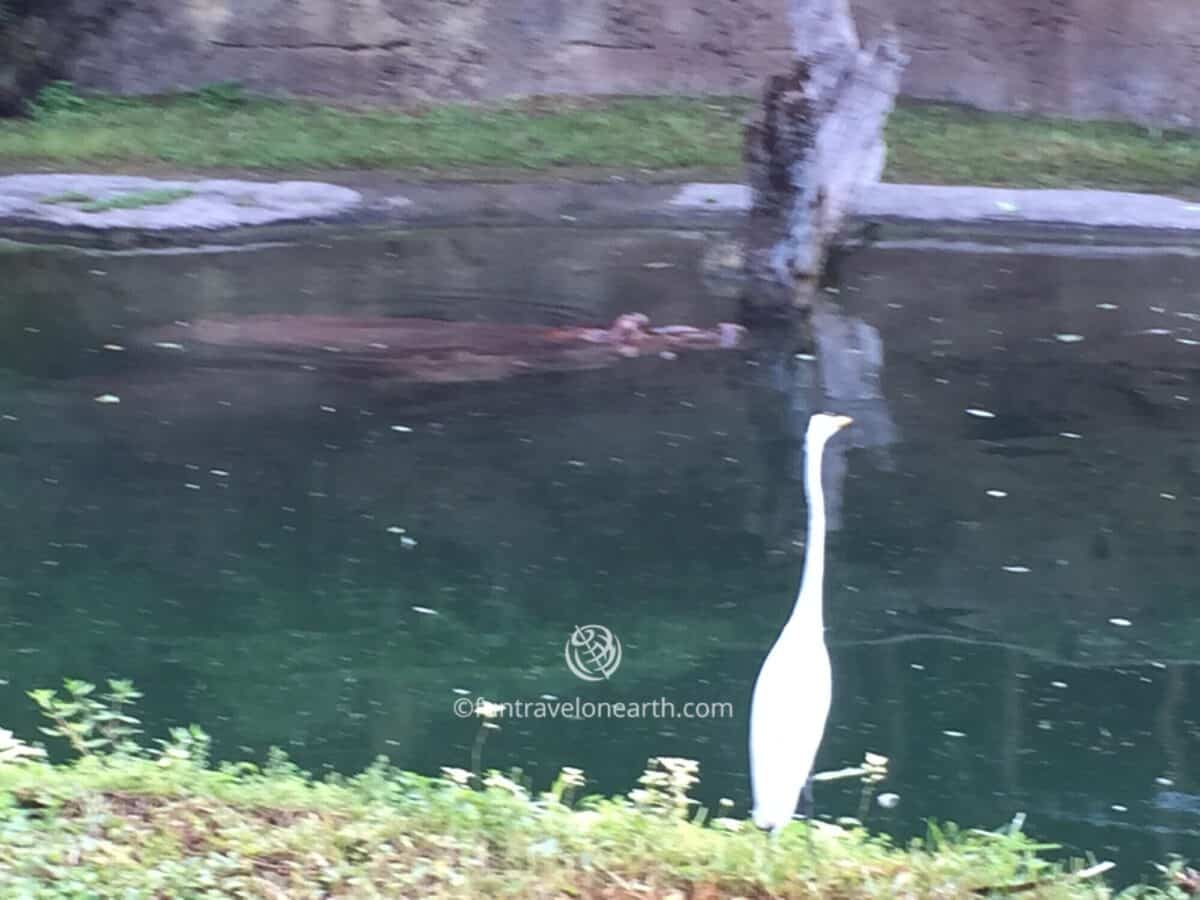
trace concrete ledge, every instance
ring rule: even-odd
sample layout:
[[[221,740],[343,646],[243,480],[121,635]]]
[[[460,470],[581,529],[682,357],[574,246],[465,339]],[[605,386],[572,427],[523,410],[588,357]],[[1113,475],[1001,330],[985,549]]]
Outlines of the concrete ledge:
[[[869,189],[855,202],[854,213],[859,219],[935,223],[1068,225],[1081,228],[1107,228],[1200,231],[1200,204],[1163,196],[1123,192],[1083,190],[1051,190],[880,184]],[[681,186],[669,203],[675,209],[748,212],[751,201],[750,189],[744,185],[691,183]]]
[[[1019,190],[992,188],[880,184],[860,198],[855,213],[862,218],[900,220],[914,222],[950,222],[1004,224],[1043,224],[1102,229],[1110,228],[1200,232],[1200,204],[1163,196],[1124,192],[1081,190]]]
[[[366,228],[455,227],[467,226],[728,229],[738,227],[749,207],[751,194],[745,185],[724,183],[642,184],[618,179],[606,184],[553,181],[511,184],[467,183],[396,184],[350,187],[311,181],[170,180],[106,175],[20,175],[0,178],[0,238],[104,247],[237,243],[297,239],[317,227],[342,231]],[[880,224],[887,236],[1007,239],[1011,237],[1059,242],[1200,245],[1200,204],[1162,196],[1106,191],[1023,190],[883,184],[870,189],[856,202],[853,219],[859,224]],[[87,213],[78,197],[101,200],[153,190],[186,190],[192,193],[164,204]]]
[[[51,175],[18,175],[0,178],[0,222],[16,220],[28,224],[40,223],[66,228],[107,229],[134,229],[154,232],[177,229],[228,229],[318,218],[325,219],[349,212],[361,203],[361,194],[350,189],[320,182],[288,181],[275,183],[234,180],[166,180],[129,176],[55,174]],[[134,208],[116,208],[88,211],[87,204],[126,200],[135,204],[139,198],[152,199],[150,192],[174,191],[187,194],[169,202],[148,203]]]

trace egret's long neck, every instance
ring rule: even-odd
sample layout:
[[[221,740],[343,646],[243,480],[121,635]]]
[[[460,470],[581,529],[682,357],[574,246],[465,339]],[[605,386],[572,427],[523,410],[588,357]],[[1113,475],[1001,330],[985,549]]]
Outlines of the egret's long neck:
[[[825,502],[822,481],[822,463],[825,441],[807,441],[806,446],[805,477],[805,491],[807,503],[808,526],[805,557],[800,589],[791,619],[802,622],[803,633],[823,637],[823,583],[825,564],[826,524]]]

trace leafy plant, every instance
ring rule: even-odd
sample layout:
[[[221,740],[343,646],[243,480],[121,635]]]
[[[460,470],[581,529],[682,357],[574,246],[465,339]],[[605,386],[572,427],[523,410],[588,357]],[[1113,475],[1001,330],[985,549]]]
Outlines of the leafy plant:
[[[55,80],[43,86],[33,100],[28,102],[29,113],[35,119],[48,117],[57,114],[83,111],[88,106],[88,101],[77,93],[72,82],[63,80]]]
[[[132,704],[143,696],[128,680],[111,679],[107,681],[109,692],[95,697],[96,685],[85,681],[67,678],[64,682],[65,697],[50,689],[31,690],[27,693],[53,725],[39,729],[45,734],[66,740],[80,756],[109,755],[139,755],[142,751],[135,737],[141,733],[140,720],[128,712]]]
[[[169,730],[169,739],[158,739],[154,741],[161,746],[157,752],[159,765],[164,767],[179,764],[190,764],[202,768],[208,766],[211,752],[211,737],[198,726],[193,724],[184,727],[174,727]]]
[[[689,806],[697,802],[688,796],[689,789],[698,782],[698,762],[689,759],[672,757],[655,757],[648,760],[645,770],[638,780],[641,787],[630,792],[630,798],[638,809],[679,818],[686,817]]]
[[[214,83],[200,87],[195,93],[195,97],[199,100],[200,104],[208,109],[217,111],[245,106],[249,100],[242,85],[234,80]]]
[[[12,732],[6,729],[0,729],[0,765],[26,761],[34,759],[40,759],[45,757],[45,751],[39,747],[29,745],[14,736]]]

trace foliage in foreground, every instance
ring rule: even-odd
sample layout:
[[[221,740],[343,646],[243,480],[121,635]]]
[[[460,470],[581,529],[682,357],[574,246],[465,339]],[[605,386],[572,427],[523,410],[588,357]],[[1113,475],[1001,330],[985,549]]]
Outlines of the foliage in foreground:
[[[49,84],[32,103],[30,119],[0,121],[0,162],[72,165],[164,164],[182,168],[380,168],[442,173],[553,170],[560,167],[659,170],[694,168],[718,170],[727,178],[741,178],[742,123],[753,102],[744,98],[543,98],[502,105],[440,105],[410,112],[382,109],[352,109],[250,96],[235,84],[218,84],[187,94],[145,99],[78,94],[67,82]],[[1184,132],[1153,132],[1133,125],[1019,117],[935,104],[906,104],[897,109],[889,121],[887,181],[918,183],[1058,187],[1193,188],[1200,161],[1200,137]]]
[[[1100,898],[1112,895],[1099,880],[1086,879],[1039,858],[1040,847],[1014,829],[998,833],[931,828],[928,839],[902,848],[860,829],[794,826],[772,841],[741,820],[706,819],[686,795],[695,780],[695,764],[675,759],[653,760],[638,789],[619,799],[574,798],[584,782],[578,770],[566,769],[549,791],[536,795],[514,777],[447,769],[440,780],[392,769],[383,759],[358,776],[315,780],[276,751],[263,767],[248,763],[207,765],[208,738],[197,729],[177,729],[153,751],[137,743],[138,722],[129,710],[138,693],[126,682],[111,682],[105,696],[84,682],[68,681],[65,693],[30,692],[51,723],[44,731],[66,740],[79,755],[71,764],[50,765],[41,750],[0,731],[0,895],[8,897],[250,897],[715,896],[823,898],[974,897],[990,889],[1043,898]],[[1139,887],[1129,895],[1171,897],[1171,892]]]

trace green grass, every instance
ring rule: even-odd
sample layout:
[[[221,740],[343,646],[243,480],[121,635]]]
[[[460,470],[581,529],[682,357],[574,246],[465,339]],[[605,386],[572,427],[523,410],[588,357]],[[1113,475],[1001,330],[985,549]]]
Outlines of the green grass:
[[[158,205],[166,205],[193,195],[194,191],[183,188],[175,189],[152,189],[116,195],[83,203],[80,207],[81,211],[97,213],[111,210],[136,209]]]
[[[93,202],[94,198],[90,195],[82,192],[74,191],[68,191],[59,194],[43,197],[40,202],[47,204],[67,204],[88,203]]]
[[[573,800],[560,789],[535,795],[501,776],[479,790],[394,769],[381,762],[356,777],[315,780],[277,755],[264,767],[244,763],[210,768],[189,761],[96,755],[58,766],[38,761],[0,764],[0,894],[7,897],[455,897],[777,897],[851,900],[898,897],[976,898],[987,888],[1038,898],[1105,898],[1114,896],[1101,879],[1082,879],[1041,857],[1042,847],[1021,834],[931,828],[927,838],[902,847],[862,829],[813,828],[811,844],[801,822],[773,841],[740,820],[709,823],[623,798]],[[1144,896],[1170,896],[1147,888]]]
[[[42,198],[40,202],[48,204],[69,204],[78,205],[83,212],[98,213],[112,210],[137,209],[157,205],[165,205],[194,195],[194,190],[179,188],[177,189],[152,189],[115,195],[105,198],[97,199],[83,192],[71,191]]]
[[[97,695],[91,684],[68,680],[63,695],[43,689],[29,693],[51,724],[43,732],[66,741],[78,759],[52,765],[43,751],[0,729],[0,896],[42,898],[259,897],[263,898],[386,897],[777,897],[843,900],[903,897],[973,898],[992,892],[1040,898],[1106,898],[1114,895],[1096,874],[1046,861],[1045,850],[1013,827],[996,832],[930,826],[927,838],[902,847],[861,827],[792,825],[772,840],[741,819],[709,816],[687,796],[697,779],[695,764],[681,759],[651,759],[637,789],[620,798],[578,797],[586,783],[581,772],[567,768],[547,790],[534,792],[518,773],[477,775],[449,768],[437,779],[395,769],[382,760],[357,776],[315,779],[274,750],[264,767],[248,763],[208,764],[209,739],[197,728],[176,729],[152,751],[138,741],[140,721],[130,713],[140,696],[128,682],[110,681],[108,693]],[[1171,897],[1171,892],[1140,886],[1125,896]]]
[[[702,168],[741,177],[742,120],[753,104],[743,99],[636,98],[533,100],[502,106],[443,105],[412,112],[374,109],[354,110],[298,101],[279,101],[245,96],[233,86],[217,86],[191,94],[139,100],[78,95],[61,82],[45,89],[31,119],[0,121],[0,164],[11,169],[32,165],[120,168],[163,165],[183,169],[394,169],[441,175],[511,171],[643,170],[649,172]],[[1132,187],[1162,190],[1200,188],[1200,136],[1181,132],[1152,133],[1138,127],[1111,123],[1084,123],[988,114],[957,107],[916,104],[900,106],[889,123],[887,180],[947,184]]]
[[[28,120],[0,121],[0,161],[114,165],[162,163],[189,169],[224,167],[257,169],[322,168],[391,168],[447,171],[462,168],[502,167],[535,170],[566,166],[665,169],[737,162],[741,138],[737,124],[744,103],[682,99],[620,99],[602,102],[528,104],[491,108],[446,105],[415,113],[373,110],[354,111],[307,103],[251,99],[218,103],[206,94],[145,101],[92,97],[78,109],[58,104]]]
[[[1163,190],[1200,188],[1200,134],[1183,132],[1152,133],[1134,125],[1103,122],[1080,122],[990,114],[959,107],[932,105],[903,105],[894,112],[888,127],[888,165],[885,179],[896,182],[942,184],[982,184],[1002,186],[1142,188]]]

